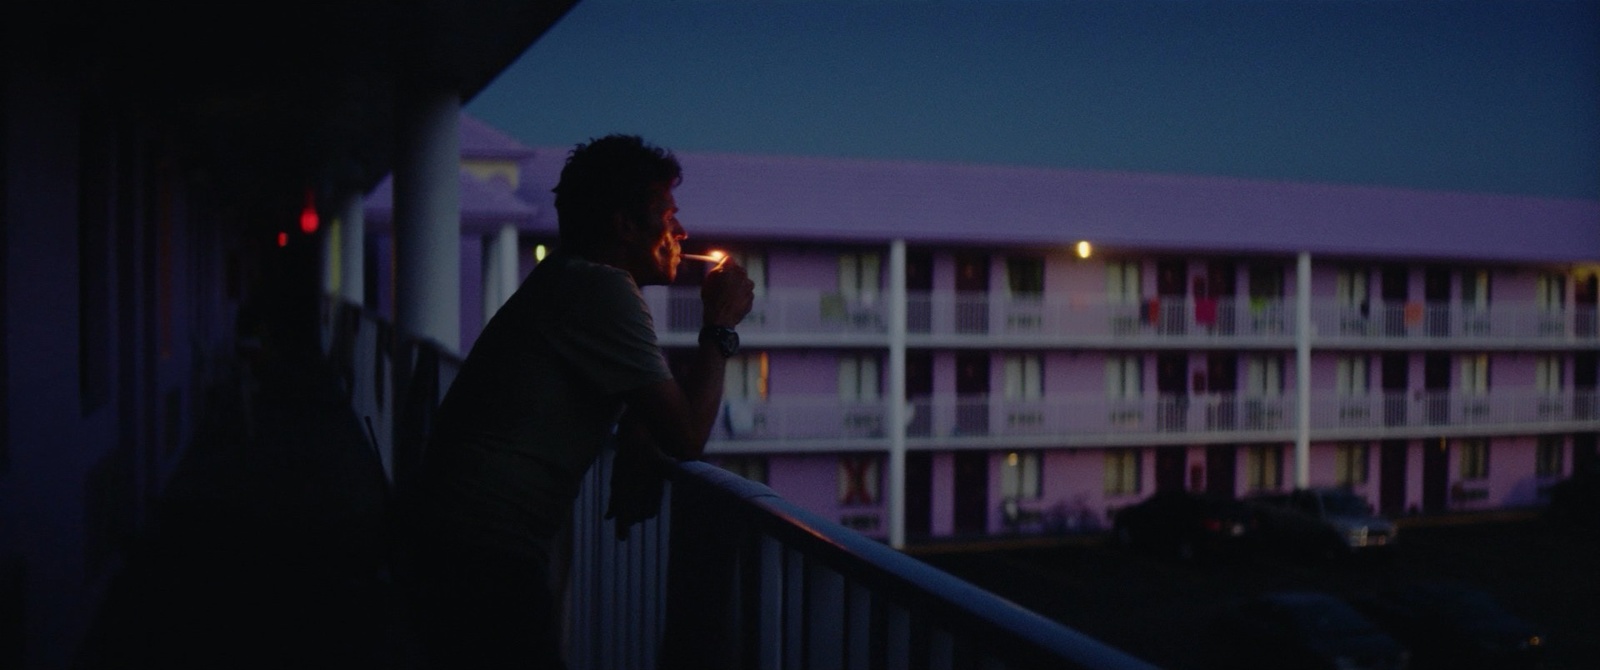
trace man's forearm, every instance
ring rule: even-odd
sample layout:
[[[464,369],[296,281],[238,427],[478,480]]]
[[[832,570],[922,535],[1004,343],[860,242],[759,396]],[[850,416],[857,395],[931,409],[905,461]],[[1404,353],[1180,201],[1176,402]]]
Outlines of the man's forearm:
[[[688,401],[694,438],[692,449],[685,453],[671,455],[684,461],[701,458],[719,412],[723,395],[726,360],[714,346],[702,344],[698,348],[691,368],[683,381],[683,390]]]

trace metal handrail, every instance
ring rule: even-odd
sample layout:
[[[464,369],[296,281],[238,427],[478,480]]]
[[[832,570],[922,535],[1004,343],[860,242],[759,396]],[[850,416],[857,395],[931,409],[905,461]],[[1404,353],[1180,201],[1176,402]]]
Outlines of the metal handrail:
[[[898,634],[909,637],[912,629],[926,625],[935,639],[948,635],[951,639],[930,649],[929,666],[951,667],[961,657],[975,667],[1058,668],[1153,668],[1150,664],[1033,612],[800,507],[763,486],[704,463],[682,463],[671,479],[677,488],[694,487],[706,489],[717,508],[741,514],[753,534],[776,541],[787,552],[794,552],[843,578],[846,588],[863,588],[865,595],[844,598],[844,609],[876,605],[907,619]],[[878,640],[887,647],[913,652],[909,638]],[[765,564],[758,560],[747,560],[742,565]],[[684,512],[675,507],[675,517],[681,519]],[[892,625],[884,636],[895,636]]]
[[[576,501],[568,597],[568,643],[571,666],[596,670],[619,668],[931,668],[1150,669],[1151,665],[803,509],[763,486],[699,461],[676,465],[668,474],[660,515],[628,528],[621,540],[605,517],[614,456],[609,449],[592,468]]]

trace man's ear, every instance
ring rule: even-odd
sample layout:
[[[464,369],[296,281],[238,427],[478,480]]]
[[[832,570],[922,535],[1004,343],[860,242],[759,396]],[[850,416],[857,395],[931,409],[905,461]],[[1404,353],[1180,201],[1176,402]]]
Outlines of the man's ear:
[[[611,219],[613,238],[621,242],[628,243],[636,241],[642,229],[635,220],[622,210],[613,212]]]

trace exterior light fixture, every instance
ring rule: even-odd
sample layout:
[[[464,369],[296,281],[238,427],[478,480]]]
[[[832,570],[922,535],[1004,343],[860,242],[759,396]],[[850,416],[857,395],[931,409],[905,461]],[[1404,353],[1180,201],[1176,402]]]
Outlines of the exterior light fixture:
[[[319,226],[319,219],[315,205],[314,196],[314,191],[307,187],[304,206],[300,215],[300,228],[302,232],[309,235],[315,233]]]
[[[1087,241],[1078,241],[1075,246],[1075,252],[1079,258],[1086,259],[1090,257],[1091,253],[1091,244]]]

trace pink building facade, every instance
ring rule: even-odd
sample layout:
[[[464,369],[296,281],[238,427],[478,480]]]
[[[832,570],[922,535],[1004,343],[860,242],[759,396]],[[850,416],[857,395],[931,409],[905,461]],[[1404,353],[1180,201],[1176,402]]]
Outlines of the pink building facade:
[[[734,253],[758,281],[757,306],[740,330],[746,349],[729,367],[724,417],[708,451],[714,463],[766,483],[785,497],[869,535],[908,541],[1102,530],[1115,510],[1166,488],[1185,488],[1239,496],[1309,485],[1346,485],[1391,515],[1538,506],[1551,483],[1597,462],[1599,343],[1596,315],[1600,254],[1600,203],[1348,186],[1020,168],[726,155],[680,155],[686,179],[677,192],[690,250]],[[565,150],[512,148],[495,155],[515,162],[517,174],[498,186],[523,204],[480,208],[516,229],[520,277],[556,239],[550,193]],[[699,323],[695,268],[686,266],[678,286],[645,289],[663,345],[671,351],[692,348]],[[463,306],[480,303],[496,225],[463,224]],[[382,214],[369,201],[371,266],[384,273]],[[493,307],[463,311],[463,351]],[[368,300],[381,308],[388,293],[380,280]]]

